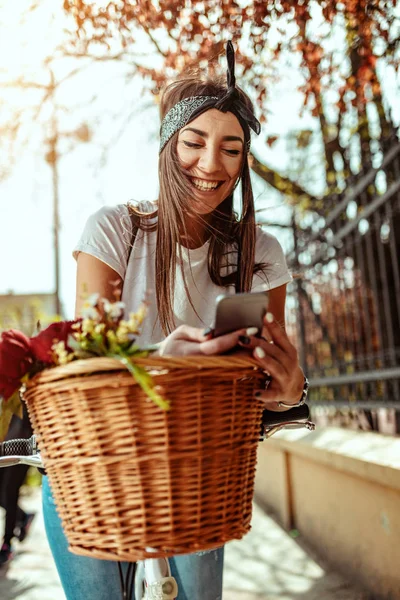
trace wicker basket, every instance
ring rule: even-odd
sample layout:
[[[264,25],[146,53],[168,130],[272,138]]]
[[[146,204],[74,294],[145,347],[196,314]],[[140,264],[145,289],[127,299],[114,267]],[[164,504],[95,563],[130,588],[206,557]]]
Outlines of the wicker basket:
[[[44,460],[57,507],[72,552],[102,559],[134,561],[148,557],[167,556],[209,549],[242,537],[250,528],[254,479],[262,406],[253,396],[264,377],[250,358],[216,357],[145,358],[136,361],[150,371],[166,397],[171,400],[171,409],[167,413],[150,401],[129,373],[117,360],[105,358],[86,359],[41,372],[28,385],[25,397]]]

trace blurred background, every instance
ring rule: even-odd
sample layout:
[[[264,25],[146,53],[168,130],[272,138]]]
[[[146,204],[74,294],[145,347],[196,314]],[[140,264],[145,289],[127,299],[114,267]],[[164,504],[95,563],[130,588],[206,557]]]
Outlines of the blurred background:
[[[0,328],[19,327],[32,334],[37,320],[74,316],[75,268],[72,252],[88,216],[102,205],[124,203],[131,199],[156,199],[158,190],[157,173],[159,120],[157,103],[161,87],[180,70],[200,64],[204,70],[214,57],[225,70],[224,43],[231,38],[236,46],[237,80],[252,97],[262,124],[262,134],[252,142],[251,166],[259,224],[279,237],[295,279],[288,289],[287,325],[309,379],[312,416],[321,427],[337,427],[347,431],[376,432],[394,440],[400,432],[400,126],[399,71],[400,8],[396,0],[288,1],[250,0],[156,1],[23,0],[0,0]]]
[[[400,120],[399,83],[399,8],[395,2],[255,2],[246,1],[174,2],[4,1],[0,2],[0,187],[1,251],[0,304],[3,321],[23,317],[24,327],[33,329],[38,313],[71,317],[74,309],[75,267],[71,254],[88,216],[102,205],[157,197],[158,97],[162,85],[185,67],[207,68],[210,59],[223,59],[225,41],[232,38],[237,48],[237,78],[251,95],[264,128],[252,147],[252,172],[259,223],[280,238],[295,278],[288,297],[288,326],[312,382],[311,398],[314,406],[355,407],[369,411],[357,426],[399,430],[399,413],[385,411],[379,419],[379,409],[399,407],[400,288],[399,265],[399,163],[398,128]]]

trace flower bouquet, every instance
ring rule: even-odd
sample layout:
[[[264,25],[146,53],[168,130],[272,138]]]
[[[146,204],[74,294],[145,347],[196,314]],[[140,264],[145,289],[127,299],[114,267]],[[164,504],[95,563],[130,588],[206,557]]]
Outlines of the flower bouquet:
[[[20,415],[20,389],[35,375],[45,369],[68,364],[72,361],[102,356],[113,358],[122,362],[145,392],[160,408],[169,409],[169,404],[158,392],[150,375],[145,369],[134,362],[135,358],[148,356],[149,351],[139,348],[136,339],[148,307],[144,301],[136,313],[130,313],[128,321],[123,319],[125,305],[118,301],[113,303],[101,298],[98,293],[87,298],[82,311],[83,317],[73,321],[61,321],[50,324],[47,328],[40,331],[34,337],[29,337],[20,331],[11,329],[2,333],[0,340],[0,441],[3,440],[12,414]]]
[[[250,356],[160,356],[137,344],[137,335],[146,313],[145,304],[125,321],[122,302],[110,303],[93,296],[87,300],[82,320],[54,323],[30,338],[17,331],[4,332],[0,342],[0,392],[3,397],[2,407],[19,404],[18,389],[24,384],[23,398],[26,403],[71,552],[102,559],[131,561],[205,550],[243,536],[250,528],[255,467],[263,402],[254,399],[254,391],[261,387],[264,376]]]

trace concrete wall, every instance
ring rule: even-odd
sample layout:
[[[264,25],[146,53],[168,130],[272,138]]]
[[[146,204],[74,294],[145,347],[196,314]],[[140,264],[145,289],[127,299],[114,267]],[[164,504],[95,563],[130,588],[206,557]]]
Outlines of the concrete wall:
[[[255,491],[257,502],[273,510],[285,528],[297,528],[305,539],[332,564],[369,590],[375,598],[400,599],[400,439],[372,433],[348,431],[337,428],[319,428],[315,433],[301,430],[281,433],[260,445]]]

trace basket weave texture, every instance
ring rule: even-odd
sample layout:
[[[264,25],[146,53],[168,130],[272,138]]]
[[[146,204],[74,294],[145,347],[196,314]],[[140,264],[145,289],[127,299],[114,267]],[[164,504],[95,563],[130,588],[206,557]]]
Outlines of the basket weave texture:
[[[107,358],[96,358],[77,361],[39,373],[28,385],[25,398],[41,450],[59,514],[72,552],[102,559],[131,561],[193,552],[217,547],[232,539],[240,539],[250,528],[256,457],[263,403],[254,399],[254,390],[260,388],[265,376],[249,357],[197,357],[153,357],[138,359],[137,363],[149,370],[171,405],[170,411],[164,411],[151,402],[130,374],[119,361]]]

